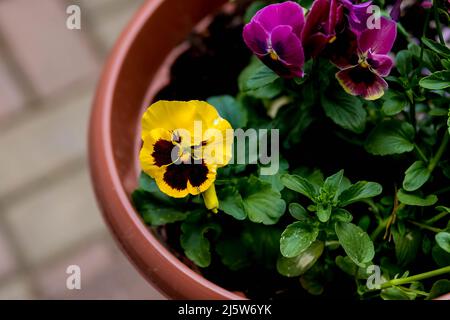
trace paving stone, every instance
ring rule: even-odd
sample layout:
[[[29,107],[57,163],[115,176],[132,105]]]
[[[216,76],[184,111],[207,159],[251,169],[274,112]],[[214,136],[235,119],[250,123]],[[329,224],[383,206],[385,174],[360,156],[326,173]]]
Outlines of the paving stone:
[[[9,116],[21,110],[25,101],[25,97],[13,76],[12,77],[12,72],[7,66],[7,64],[1,51],[0,52],[0,121],[6,121]]]
[[[127,2],[127,5],[117,9],[107,14],[96,15],[94,19],[93,24],[94,31],[97,37],[102,43],[107,51],[111,49],[123,30],[136,12],[141,4],[145,1],[141,0],[132,0]]]
[[[106,228],[100,216],[91,188],[87,170],[82,170],[69,175],[59,182],[41,186],[40,190],[5,208],[5,219],[28,264],[34,265],[42,262],[58,254],[62,254],[73,246],[96,234],[106,233]]]
[[[36,298],[32,292],[32,289],[30,284],[25,277],[19,277],[15,277],[4,283],[0,284],[0,300],[28,300]]]
[[[40,290],[46,299],[164,299],[161,295],[144,280],[126,259],[118,250],[108,236],[108,239],[89,244],[78,252],[71,256],[65,257],[51,266],[47,266],[37,274],[36,279],[40,286]],[[81,272],[81,290],[67,290],[66,285],[67,276],[66,272],[68,265],[79,265]]]
[[[20,66],[39,94],[47,95],[65,87],[77,80],[96,72],[98,68],[95,52],[91,49],[82,30],[69,30],[66,26],[67,17],[65,2],[58,0],[43,0],[37,1],[21,0],[0,1],[0,28],[7,44],[10,48]]]
[[[0,130],[0,149],[2,153],[0,160],[0,197],[15,191],[36,179],[47,175],[53,170],[60,167],[72,159],[82,156],[86,153],[86,140],[88,120],[91,106],[92,89],[87,90],[74,90],[70,95],[59,99],[38,112],[29,111],[20,122],[10,127],[6,130]]]
[[[16,263],[14,255],[11,249],[10,243],[4,233],[4,229],[2,226],[0,229],[0,279],[2,279],[9,274],[14,270],[17,264]]]
[[[127,4],[133,2],[133,0],[124,1],[122,0],[76,0],[73,2],[80,6],[81,10],[87,10],[90,15],[94,14],[99,15],[111,9],[113,9],[118,8],[116,7],[122,5],[125,3]]]

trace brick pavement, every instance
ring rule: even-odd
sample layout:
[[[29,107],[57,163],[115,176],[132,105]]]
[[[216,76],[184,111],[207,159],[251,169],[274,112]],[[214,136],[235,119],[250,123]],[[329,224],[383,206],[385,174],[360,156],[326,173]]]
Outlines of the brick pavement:
[[[143,0],[0,0],[0,299],[162,299],[161,295],[144,280],[119,251],[100,217],[89,182],[86,160],[86,132],[91,100],[101,67],[114,41]],[[66,290],[66,267],[73,264],[79,265],[82,273],[81,290]],[[65,26],[67,5],[76,4],[81,8],[81,30],[68,30]]]

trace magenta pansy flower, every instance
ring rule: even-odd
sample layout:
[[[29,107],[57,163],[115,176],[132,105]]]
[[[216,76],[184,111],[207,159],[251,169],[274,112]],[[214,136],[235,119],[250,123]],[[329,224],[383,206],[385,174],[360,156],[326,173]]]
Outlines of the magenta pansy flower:
[[[303,77],[304,52],[301,40],[301,36],[305,21],[304,17],[303,8],[298,4],[291,1],[270,5],[260,10],[244,28],[243,37],[246,44],[262,62],[281,76],[286,78]]]
[[[343,5],[346,9],[347,18],[350,28],[354,33],[358,34],[367,29],[367,20],[372,13],[369,11],[368,13],[368,8],[372,5],[372,1],[370,1],[358,4],[354,4],[351,0],[340,0]]]
[[[386,82],[382,77],[388,76],[393,65],[393,60],[388,54],[391,49],[396,38],[397,31],[395,22],[384,17],[380,17],[380,29],[367,29],[360,34],[357,39],[357,54],[358,60],[355,65],[343,66],[339,66],[344,69],[336,73],[336,77],[343,88],[350,94],[360,96],[368,100],[374,100],[380,98],[384,93],[384,91],[388,86]]]
[[[328,44],[333,42],[336,38],[336,26],[341,22],[343,15],[343,5],[337,0],[315,0],[308,14],[302,36],[303,43],[307,57],[316,57]]]

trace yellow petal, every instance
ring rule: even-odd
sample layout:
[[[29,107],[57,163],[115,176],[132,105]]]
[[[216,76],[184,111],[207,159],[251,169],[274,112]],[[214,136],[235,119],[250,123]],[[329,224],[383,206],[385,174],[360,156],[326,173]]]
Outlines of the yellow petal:
[[[149,175],[154,178],[158,175],[158,172],[162,172],[163,168],[155,165],[155,160],[153,156],[154,150],[154,146],[157,141],[162,140],[171,141],[171,136],[170,132],[166,130],[161,128],[157,128],[152,130],[147,133],[143,139],[143,146],[140,152],[139,158],[141,167],[143,171]]]

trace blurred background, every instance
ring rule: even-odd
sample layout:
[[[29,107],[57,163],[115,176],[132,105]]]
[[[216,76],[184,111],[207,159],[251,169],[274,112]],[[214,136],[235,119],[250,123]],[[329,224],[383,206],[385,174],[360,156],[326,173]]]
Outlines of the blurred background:
[[[144,0],[0,0],[0,299],[163,299],[161,295],[143,279],[117,248],[102,219],[96,204],[90,183],[86,155],[86,135],[91,103],[103,64],[117,37]],[[79,265],[81,269],[81,290],[67,290],[66,285],[66,268],[70,265]],[[81,8],[81,30],[66,29],[67,7],[74,4]]]

